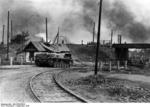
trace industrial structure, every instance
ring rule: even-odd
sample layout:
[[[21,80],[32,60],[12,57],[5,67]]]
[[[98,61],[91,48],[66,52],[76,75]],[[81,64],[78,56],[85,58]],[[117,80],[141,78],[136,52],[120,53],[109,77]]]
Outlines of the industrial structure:
[[[133,44],[129,43],[131,44],[113,44],[112,47],[115,48],[115,53],[117,61],[118,60],[129,60],[129,49],[150,49],[150,44],[146,44],[142,43],[144,44],[136,43],[131,43]]]

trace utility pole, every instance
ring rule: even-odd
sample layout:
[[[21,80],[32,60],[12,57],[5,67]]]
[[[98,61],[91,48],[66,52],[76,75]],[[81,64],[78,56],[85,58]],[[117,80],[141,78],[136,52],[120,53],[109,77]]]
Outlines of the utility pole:
[[[82,45],[84,45],[84,41],[82,39],[81,44]]]
[[[111,31],[111,46],[113,43],[113,28]]]
[[[10,44],[13,36],[13,21],[11,19],[11,31],[10,42]]]
[[[101,29],[101,23],[102,9],[102,4],[103,0],[100,0],[99,12],[99,16],[98,27],[98,31],[97,40],[96,53],[95,67],[95,75],[99,74],[98,73],[98,65],[99,51],[100,43]]]
[[[93,24],[93,42],[94,44],[95,34],[95,21]]]
[[[122,35],[119,34],[118,37],[118,44],[121,44],[122,42]]]
[[[120,35],[120,44],[122,44],[122,35]]]
[[[8,14],[7,25],[7,59],[9,59],[9,22],[10,14],[8,10]]]
[[[2,46],[4,44],[4,40],[5,30],[5,25],[3,25],[3,29],[2,38]]]
[[[48,43],[48,19],[46,17],[46,43]]]
[[[59,44],[59,26],[58,28],[57,39],[57,44]]]

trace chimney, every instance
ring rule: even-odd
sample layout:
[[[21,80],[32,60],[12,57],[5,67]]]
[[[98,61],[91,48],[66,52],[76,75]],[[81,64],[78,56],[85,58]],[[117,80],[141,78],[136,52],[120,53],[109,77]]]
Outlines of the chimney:
[[[62,40],[62,44],[65,44],[64,40]]]
[[[113,43],[113,30],[111,30],[111,46]]]
[[[121,44],[122,42],[122,35],[118,35],[118,44]]]
[[[120,35],[120,44],[122,44],[122,35]]]
[[[4,44],[4,40],[5,30],[5,25],[3,25],[3,29],[2,38],[2,46]]]
[[[94,21],[93,30],[93,42],[94,44],[95,34],[95,23]]]
[[[7,24],[7,59],[9,59],[9,22],[10,14],[8,10]]]
[[[84,43],[83,39],[81,42],[81,45],[85,44]]]
[[[48,41],[48,19],[46,17],[46,44]]]
[[[11,31],[10,42],[10,44],[13,36],[13,21],[11,19]]]
[[[103,40],[103,45],[105,45],[105,40]]]
[[[59,33],[59,26],[58,28],[57,39],[57,44],[59,44],[59,37],[60,39],[59,35],[60,31]]]

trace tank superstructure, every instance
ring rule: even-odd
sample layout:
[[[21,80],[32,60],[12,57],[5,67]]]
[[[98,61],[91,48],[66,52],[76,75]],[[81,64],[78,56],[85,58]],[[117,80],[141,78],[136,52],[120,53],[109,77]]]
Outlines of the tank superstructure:
[[[35,57],[35,64],[38,66],[45,66],[49,67],[62,68],[60,67],[66,68],[70,67],[73,63],[72,57],[70,53],[47,53],[43,52],[45,53],[37,53]]]

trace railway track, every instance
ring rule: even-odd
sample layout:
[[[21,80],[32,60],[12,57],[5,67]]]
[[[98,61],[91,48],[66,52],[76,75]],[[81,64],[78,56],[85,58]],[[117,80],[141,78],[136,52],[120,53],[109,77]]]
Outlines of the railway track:
[[[64,102],[75,102],[79,103],[80,102],[84,102],[79,98],[62,89],[58,86],[53,78],[54,73],[52,72],[44,72],[46,73],[41,73],[33,77],[30,82],[30,86],[33,93],[36,98],[39,102],[48,103],[55,103],[59,102],[57,103]]]

